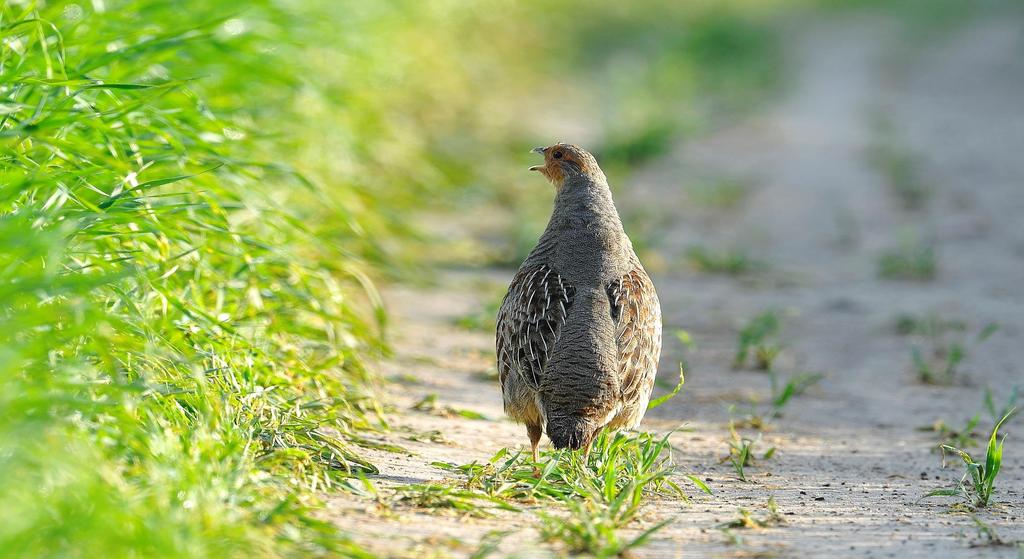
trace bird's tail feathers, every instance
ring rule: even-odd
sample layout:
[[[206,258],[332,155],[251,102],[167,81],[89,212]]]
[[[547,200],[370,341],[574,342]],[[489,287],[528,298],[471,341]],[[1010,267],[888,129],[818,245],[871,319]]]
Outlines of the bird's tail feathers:
[[[564,416],[562,417],[549,417],[546,426],[546,432],[553,445],[557,449],[563,449],[578,450],[590,444],[596,432],[596,428],[587,420],[579,416]]]

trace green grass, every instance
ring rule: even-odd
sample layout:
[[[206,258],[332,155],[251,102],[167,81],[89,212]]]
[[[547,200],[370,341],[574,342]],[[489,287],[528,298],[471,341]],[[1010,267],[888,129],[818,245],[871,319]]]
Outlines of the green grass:
[[[1006,401],[1002,406],[998,406],[993,392],[990,388],[986,387],[983,400],[984,407],[994,422],[1004,417],[1008,420],[1012,419],[1018,412],[1017,402],[1020,394],[1020,386],[1013,386],[1006,397]]]
[[[675,386],[671,388],[669,392],[650,400],[647,407],[648,410],[657,408],[666,403],[678,395],[685,383],[685,374],[684,363],[680,361],[679,370],[679,379]],[[681,331],[677,331],[677,335],[685,331]]]
[[[782,415],[784,409],[794,397],[802,395],[811,387],[819,383],[826,376],[821,373],[802,373],[796,374],[787,379],[785,383],[781,384],[774,370],[770,372],[772,398],[771,405],[772,411],[771,418],[773,419]]]
[[[404,0],[280,3],[268,2],[113,0],[106,2],[4,3],[0,9],[0,142],[0,403],[1,478],[0,548],[13,557],[85,557],[366,556],[340,528],[321,520],[319,495],[325,490],[357,491],[359,478],[376,471],[360,448],[381,446],[360,432],[388,428],[371,362],[386,355],[385,315],[373,281],[382,277],[415,277],[432,250],[447,251],[446,239],[426,239],[410,224],[421,209],[461,210],[507,194],[521,179],[525,148],[537,144],[537,127],[516,116],[531,112],[538,92],[558,90],[604,116],[594,149],[608,148],[609,164],[642,162],[663,153],[692,121],[665,117],[667,93],[684,107],[709,90],[757,96],[779,67],[768,17],[742,12],[742,3],[708,9],[655,0],[634,15],[623,14],[616,2],[587,3],[588,19],[574,17],[585,4],[515,3],[492,9]],[[625,56],[658,61],[631,77],[605,63]],[[619,29],[616,46],[607,44],[608,29]]]
[[[500,498],[485,495],[478,491],[462,488],[456,485],[440,483],[420,483],[403,486],[397,489],[394,499],[394,504],[405,505],[435,511],[439,509],[450,509],[460,515],[468,515],[480,518],[493,516],[492,509],[497,509],[516,512],[521,510]]]
[[[970,509],[984,508],[989,505],[995,489],[995,482],[1001,469],[1003,448],[1006,436],[999,438],[999,431],[1002,425],[1011,415],[1007,413],[993,427],[988,443],[984,462],[978,462],[965,450],[948,445],[942,445],[943,450],[954,454],[962,460],[965,466],[965,473],[958,483],[950,488],[933,490],[924,497],[946,496],[960,497]]]
[[[781,328],[781,317],[779,311],[768,309],[751,318],[740,330],[737,341],[737,350],[733,359],[733,368],[742,368],[746,366],[751,354],[753,354],[755,368],[762,370],[770,370],[776,356],[781,349],[781,345],[777,338]]]
[[[731,520],[720,524],[716,527],[723,530],[732,529],[761,529],[780,525],[785,523],[773,496],[768,499],[765,506],[766,512],[761,515],[756,515],[748,509],[742,508],[738,509],[738,516]]]
[[[746,474],[746,467],[751,466],[755,460],[755,449],[761,440],[761,433],[753,438],[744,436],[739,433],[734,422],[730,419],[729,429],[730,433],[730,437],[727,441],[729,446],[729,453],[722,461],[727,461],[731,463],[739,479],[744,482],[748,481]],[[767,460],[774,456],[775,450],[773,446],[762,452],[761,459]]]
[[[727,249],[719,251],[714,251],[703,247],[693,246],[686,251],[686,258],[689,265],[697,271],[707,273],[736,276],[743,275],[764,267],[764,264],[753,259],[744,251],[740,249]]]
[[[632,538],[623,538],[621,530],[630,526],[647,499],[656,496],[689,500],[678,481],[685,478],[701,491],[711,494],[708,486],[695,476],[682,473],[671,463],[669,437],[657,437],[651,434],[630,435],[601,433],[586,460],[578,453],[563,451],[544,451],[540,463],[534,464],[527,455],[502,449],[487,462],[458,465],[442,462],[433,463],[436,467],[459,476],[433,483],[404,486],[397,491],[397,502],[431,510],[448,509],[476,516],[491,516],[498,510],[513,511],[537,510],[542,541],[553,543],[570,553],[587,553],[602,557],[610,557],[642,544],[657,530],[668,524],[664,521]]]
[[[625,499],[628,495],[623,493],[621,498],[606,505],[587,500],[581,502],[571,501],[567,504],[569,511],[567,515],[540,514],[542,520],[539,530],[543,541],[556,542],[569,554],[576,555],[583,553],[600,558],[618,557],[628,554],[629,550],[644,545],[652,535],[669,524],[670,520],[663,521],[645,530],[637,536],[627,540],[621,536],[619,530],[635,516],[635,507]]]
[[[721,523],[715,527],[726,536],[727,544],[741,546],[745,543],[743,538],[734,530],[759,530],[784,525],[785,521],[778,509],[775,499],[772,495],[765,504],[766,512],[762,514],[756,514],[745,508],[738,508],[737,518]],[[770,553],[754,553],[755,556],[774,556]]]
[[[668,456],[670,447],[667,438],[646,434],[630,436],[620,433],[612,435],[602,433],[596,438],[589,457],[585,462],[578,453],[563,451],[542,451],[542,461],[534,465],[527,455],[502,449],[485,464],[473,463],[460,465],[436,461],[434,466],[446,471],[459,473],[465,477],[459,483],[460,487],[476,491],[485,498],[499,498],[510,502],[530,503],[542,500],[559,502],[575,498],[592,498],[609,502],[617,497],[623,488],[641,481],[631,492],[677,496],[686,496],[671,476],[679,475]],[[697,484],[703,491],[707,488],[701,484]]]
[[[911,356],[914,370],[919,380],[927,384],[951,384],[956,381],[961,363],[984,342],[999,330],[998,323],[990,323],[985,326],[973,337],[967,335],[968,326],[963,320],[946,318],[934,313],[921,316],[905,314],[896,317],[895,330],[900,336],[911,336],[914,342],[911,348]],[[989,402],[993,409],[989,411],[995,416],[994,403]]]
[[[794,398],[804,394],[808,390],[826,377],[823,373],[811,372],[796,373],[782,380],[775,370],[769,370],[770,386],[770,396],[768,406],[762,406],[758,399],[753,399],[749,402],[744,414],[738,418],[734,417],[735,407],[730,405],[729,411],[731,419],[736,426],[749,427],[758,430],[766,430],[777,419],[783,416],[784,411]]]
[[[317,238],[293,214],[270,198],[259,182],[303,190],[311,186],[289,169],[249,158],[257,149],[199,100],[189,80],[154,71],[193,44],[214,43],[218,21],[152,24],[121,35],[121,17],[52,5],[40,12],[6,3],[0,10],[5,44],[0,59],[5,100],[0,130],[5,145],[0,165],[0,374],[4,413],[0,422],[2,497],[10,504],[1,515],[0,547],[15,556],[229,556],[279,553],[360,555],[344,534],[310,514],[317,501],[314,494],[357,472],[375,472],[346,434],[381,424],[379,405],[367,394],[365,358],[381,351],[376,296],[360,263],[334,242]],[[160,7],[140,2],[123,6],[135,14]],[[344,215],[343,207],[324,203],[323,211]]]
[[[894,320],[894,329],[897,334],[903,336],[914,335],[932,337],[939,337],[947,332],[962,331],[966,330],[967,326],[963,320],[946,318],[936,313],[932,312],[921,316],[910,314],[901,314]]]
[[[426,395],[412,406],[412,410],[436,415],[442,417],[459,417],[476,420],[486,420],[489,418],[478,412],[454,407],[442,404],[438,400],[438,394],[431,393]]]
[[[981,420],[982,413],[977,413],[965,421],[964,427],[956,428],[940,418],[931,425],[919,427],[918,431],[933,432],[938,434],[940,439],[939,450],[944,446],[949,446],[962,449],[974,447],[980,444],[979,438],[981,434],[976,430]],[[983,407],[989,414],[993,422],[998,422],[1002,419],[1009,421],[1017,414],[1018,387],[1014,386],[1009,392],[1005,405],[997,406],[992,390],[986,387],[983,399]]]
[[[950,446],[960,448],[969,448],[979,445],[978,439],[979,435],[976,430],[977,426],[980,421],[980,414],[976,414],[967,420],[963,427],[957,428],[951,426],[941,419],[936,421],[931,425],[925,426],[918,428],[919,431],[932,432],[937,433],[940,439],[939,449],[941,450],[943,446]]]
[[[960,375],[960,366],[966,358],[999,329],[999,325],[995,323],[988,324],[973,337],[968,337],[964,329],[958,326],[950,327],[937,323],[923,331],[922,341],[912,346],[911,355],[914,370],[919,381],[926,384],[941,385],[954,384]]]
[[[977,540],[971,542],[971,547],[1011,547],[1018,549],[1018,555],[1024,554],[1024,541],[1007,540],[1002,538],[991,524],[985,522],[975,514],[971,513],[970,517],[975,527],[977,535]]]
[[[899,247],[885,251],[879,255],[877,263],[879,278],[893,280],[926,282],[936,279],[938,272],[938,265],[934,247],[929,244],[923,244],[916,242],[907,242]]]
[[[921,161],[919,156],[908,149],[899,138],[890,119],[880,116],[873,123],[873,139],[867,150],[867,160],[883,178],[891,196],[903,210],[913,211],[925,209],[933,193],[920,176]]]
[[[730,179],[721,179],[716,181],[695,183],[687,188],[688,197],[698,206],[725,211],[729,211],[737,209],[748,199],[751,192],[751,185],[746,181]]]
[[[656,532],[670,523],[671,519],[661,521],[634,538],[624,539],[619,532],[635,519],[645,499],[649,499],[652,494],[661,494],[686,500],[685,494],[671,477],[678,474],[669,459],[662,455],[671,450],[666,437],[658,439],[648,434],[635,439],[621,435],[612,436],[606,435],[595,443],[595,463],[592,468],[578,470],[565,479],[571,483],[574,492],[563,500],[569,511],[563,515],[539,512],[541,540],[556,542],[570,554],[587,553],[597,557],[614,557],[643,544]],[[702,489],[710,493],[709,488],[693,476],[687,476]]]

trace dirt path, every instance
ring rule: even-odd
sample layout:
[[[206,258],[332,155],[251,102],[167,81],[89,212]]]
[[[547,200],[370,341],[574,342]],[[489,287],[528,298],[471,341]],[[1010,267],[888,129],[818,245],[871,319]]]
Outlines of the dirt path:
[[[795,86],[776,106],[701,141],[688,144],[636,177],[616,195],[622,208],[660,208],[671,225],[655,246],[664,261],[653,273],[663,304],[667,337],[660,378],[672,382],[683,348],[671,336],[680,327],[693,334],[697,347],[686,352],[690,373],[683,396],[649,414],[646,426],[654,431],[686,426],[673,436],[679,467],[707,479],[715,496],[695,496],[689,506],[669,500],[650,503],[637,528],[671,517],[675,521],[637,555],[679,557],[730,556],[1017,557],[1017,547],[980,546],[974,521],[967,514],[953,514],[941,499],[919,502],[921,495],[959,479],[961,468],[941,468],[936,434],[916,430],[941,418],[955,426],[982,412],[981,431],[992,424],[982,405],[983,388],[990,385],[1003,400],[1014,383],[1024,388],[1024,232],[1020,216],[1024,214],[1024,64],[1024,29],[1019,20],[984,20],[967,25],[910,57],[895,57],[897,28],[867,19],[859,24],[815,23],[792,35]],[[491,334],[455,327],[455,318],[477,312],[511,276],[510,270],[445,272],[435,289],[391,288],[386,295],[395,316],[397,358],[385,365],[385,374],[418,378],[394,383],[394,433],[385,437],[417,454],[374,452],[381,488],[445,477],[429,462],[485,460],[502,447],[520,448],[527,442],[522,428],[503,419],[497,382],[486,377],[494,359]],[[482,520],[398,508],[385,511],[354,497],[334,497],[331,516],[381,554],[467,556],[489,530],[518,530],[505,539],[500,551],[525,557],[551,553],[535,547],[534,516],[527,513]],[[826,378],[792,402],[764,434],[759,449],[776,448],[775,456],[748,469],[749,482],[742,482],[720,458],[726,455],[730,404],[739,418],[751,397],[766,401],[770,387],[766,373],[730,369],[738,329],[747,319],[768,308],[781,310],[784,348],[775,363],[782,376],[820,370]],[[1002,326],[984,345],[969,346],[959,383],[949,387],[918,383],[911,366],[911,340],[895,333],[896,316],[930,314],[964,322],[971,336],[993,321]],[[880,133],[871,123],[881,119],[890,123],[897,147],[920,157],[913,170],[929,191],[923,210],[900,210],[880,170],[864,156]],[[1011,429],[995,505],[977,515],[1006,540],[1024,540],[1024,446],[1017,422]],[[912,240],[934,244],[939,272],[934,280],[921,282],[878,279],[879,255]],[[693,245],[743,248],[764,267],[740,277],[692,273],[683,263],[686,248]],[[693,177],[740,179],[750,190],[731,210],[699,204]],[[743,507],[760,514],[773,495],[786,523],[771,529],[735,531],[739,544],[715,527]],[[431,393],[441,405],[479,412],[488,419],[448,417],[408,409]],[[441,443],[408,440],[435,429],[443,435]]]

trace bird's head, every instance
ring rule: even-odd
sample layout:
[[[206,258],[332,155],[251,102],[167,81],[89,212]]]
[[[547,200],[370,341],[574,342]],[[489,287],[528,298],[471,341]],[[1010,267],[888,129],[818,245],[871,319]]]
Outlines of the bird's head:
[[[546,177],[555,187],[560,189],[567,179],[575,177],[585,177],[597,180],[604,180],[604,176],[594,156],[579,146],[563,143],[557,143],[551,146],[534,148],[532,152],[541,154],[544,158],[544,164],[530,167],[530,171],[538,171]]]

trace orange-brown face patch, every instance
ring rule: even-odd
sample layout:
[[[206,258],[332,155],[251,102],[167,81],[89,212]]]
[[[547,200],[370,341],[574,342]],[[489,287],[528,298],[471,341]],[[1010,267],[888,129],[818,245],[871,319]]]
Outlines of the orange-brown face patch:
[[[558,164],[554,164],[550,161],[550,157],[546,155],[545,160],[545,164],[536,168],[543,175],[556,186],[561,186],[565,179],[563,168]]]
[[[573,145],[560,143],[544,148],[538,148],[533,151],[543,152],[545,160],[544,165],[533,166],[529,169],[539,171],[557,187],[561,187],[565,177],[565,167],[572,165],[578,167],[583,173],[588,174],[599,172],[592,157],[583,150]]]

